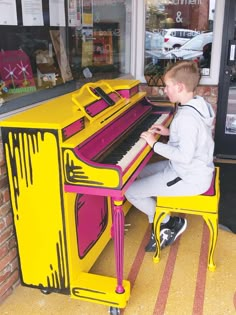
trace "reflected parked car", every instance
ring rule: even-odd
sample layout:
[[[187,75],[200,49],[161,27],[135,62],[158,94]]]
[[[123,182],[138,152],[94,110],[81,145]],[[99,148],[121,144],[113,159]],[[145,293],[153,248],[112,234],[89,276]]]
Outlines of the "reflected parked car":
[[[148,50],[161,50],[163,49],[164,41],[164,37],[159,33],[158,32],[154,32],[146,31],[145,36],[145,49]]]
[[[198,32],[193,30],[187,29],[175,28],[171,28],[169,29],[164,29],[164,48],[167,50],[175,48],[179,48],[184,44],[194,37],[200,33]]]
[[[162,60],[195,60],[199,62],[201,68],[202,67],[209,67],[210,63],[211,53],[211,46],[213,38],[213,34],[212,32],[208,32],[206,33],[202,33],[196,36],[190,40],[188,42],[178,49],[173,49],[167,52],[158,53],[152,52],[147,52],[146,50],[146,55],[148,54],[151,58],[157,60],[155,61]]]
[[[196,36],[190,40],[188,42],[178,49],[174,49],[169,51],[170,52],[163,53],[161,59],[174,59],[199,60],[202,55],[203,55],[203,51],[206,49],[207,45],[211,44],[213,39],[213,35],[212,31],[207,33],[202,33]]]

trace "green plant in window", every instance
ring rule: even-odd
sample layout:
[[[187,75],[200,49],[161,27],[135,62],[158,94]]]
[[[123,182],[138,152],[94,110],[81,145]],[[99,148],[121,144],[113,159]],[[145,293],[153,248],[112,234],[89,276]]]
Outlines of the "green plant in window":
[[[155,63],[151,62],[145,66],[144,73],[145,78],[148,85],[151,86],[164,86],[163,76],[165,69],[163,66],[157,63]]]

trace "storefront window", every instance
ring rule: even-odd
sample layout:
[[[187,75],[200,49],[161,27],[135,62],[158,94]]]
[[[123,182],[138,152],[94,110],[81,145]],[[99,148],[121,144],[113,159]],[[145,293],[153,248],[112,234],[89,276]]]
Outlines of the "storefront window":
[[[1,34],[0,45],[0,114],[56,96],[76,89],[87,82],[118,77],[130,72],[131,20],[131,0],[66,0],[58,1],[19,0],[15,1],[4,1],[0,3],[0,30]]]
[[[215,7],[215,0],[146,0],[146,18],[145,49],[144,72],[147,81],[149,80],[150,85],[164,85],[160,79],[167,65],[178,60],[193,60],[197,62],[201,69],[202,76],[210,76],[211,55],[213,36],[213,26]]]

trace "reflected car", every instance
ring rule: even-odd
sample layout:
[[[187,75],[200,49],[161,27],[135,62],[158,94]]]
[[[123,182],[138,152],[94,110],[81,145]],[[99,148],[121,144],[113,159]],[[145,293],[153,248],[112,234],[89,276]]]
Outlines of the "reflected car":
[[[164,42],[164,38],[160,33],[156,32],[152,32],[146,31],[145,34],[145,50],[162,50],[163,48]]]
[[[208,32],[206,33],[202,33],[196,36],[190,40],[188,42],[178,49],[173,49],[158,56],[159,59],[178,59],[191,60],[195,60],[199,61],[200,59],[204,59],[204,57],[210,59],[211,47],[213,38],[213,34],[212,32]]]
[[[164,48],[167,50],[175,48],[179,48],[191,39],[195,37],[195,36],[199,34],[199,32],[193,30],[187,29],[175,28],[172,28],[168,29],[164,29]]]
[[[201,68],[206,67],[204,68],[209,68],[210,64],[211,54],[211,49],[213,37],[213,32],[200,33],[202,34],[197,35],[181,47],[177,49],[173,49],[169,51],[165,52],[145,51],[146,55],[145,54],[146,58],[150,58],[156,62],[160,62],[162,60],[193,60],[198,61]]]

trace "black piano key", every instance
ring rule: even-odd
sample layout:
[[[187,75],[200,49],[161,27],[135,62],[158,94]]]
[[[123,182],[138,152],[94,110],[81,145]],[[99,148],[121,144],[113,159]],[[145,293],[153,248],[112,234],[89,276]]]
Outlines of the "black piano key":
[[[148,115],[143,121],[136,125],[134,129],[130,132],[126,134],[124,138],[122,138],[119,144],[114,146],[105,157],[104,157],[99,161],[105,164],[117,164],[122,158],[132,147],[140,138],[140,134],[144,131],[148,130],[156,121],[158,119],[158,115]]]

